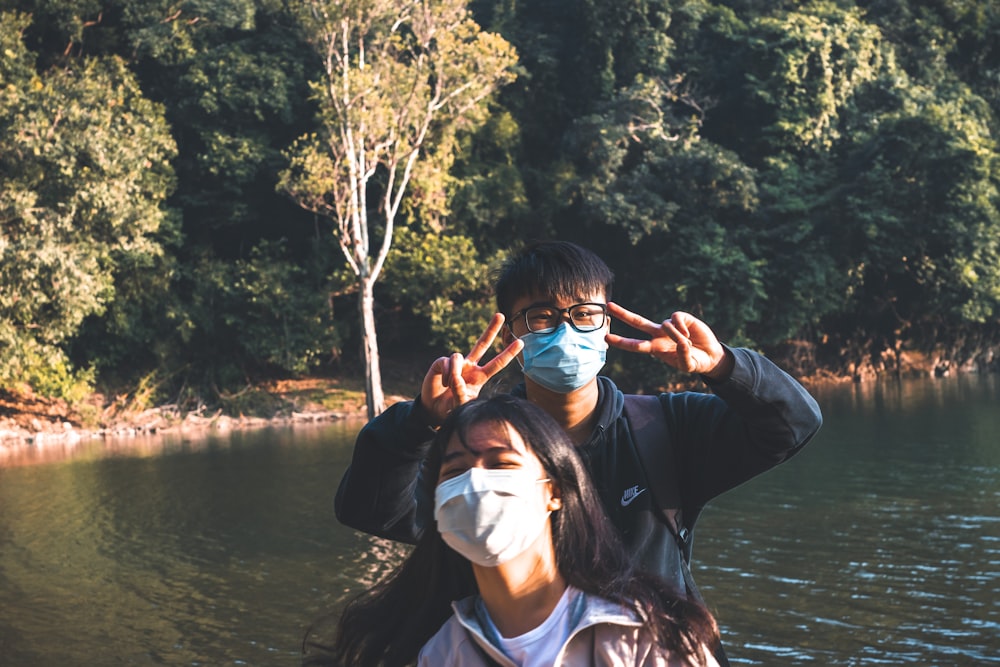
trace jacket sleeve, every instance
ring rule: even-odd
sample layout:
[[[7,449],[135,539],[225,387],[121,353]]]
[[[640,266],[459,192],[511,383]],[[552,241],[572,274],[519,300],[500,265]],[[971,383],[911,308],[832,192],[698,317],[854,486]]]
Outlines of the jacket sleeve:
[[[358,435],[350,464],[343,476],[335,497],[335,513],[340,523],[373,535],[412,544],[417,541],[423,529],[423,515],[430,515],[432,499],[421,497],[419,481],[422,465],[435,432],[423,421],[419,400],[397,403],[367,424]]]
[[[790,458],[810,441],[822,424],[821,411],[816,401],[801,384],[763,356],[743,348],[729,348],[735,359],[733,372],[727,380],[720,382],[705,380],[713,394],[701,394],[690,392],[663,395],[662,401],[677,449],[681,489],[686,506],[698,510],[709,500]]]

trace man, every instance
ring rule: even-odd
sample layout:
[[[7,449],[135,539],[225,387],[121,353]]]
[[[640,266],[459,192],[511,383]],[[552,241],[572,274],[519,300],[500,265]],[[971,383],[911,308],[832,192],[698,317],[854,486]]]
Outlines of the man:
[[[415,401],[396,404],[365,427],[358,436],[352,461],[336,494],[336,514],[341,523],[372,534],[412,543],[431,520],[432,499],[416,497],[417,475],[434,430],[454,407],[476,398],[489,380],[516,358],[524,371],[524,383],[511,392],[536,403],[558,421],[578,447],[611,518],[638,561],[689,594],[698,596],[685,561],[690,557],[690,530],[707,501],[788,459],[809,441],[822,424],[819,406],[798,382],[756,352],[724,346],[706,324],[683,311],[658,324],[609,301],[614,275],[600,257],[577,245],[564,242],[546,242],[532,245],[506,262],[496,286],[497,313],[467,357],[457,353],[433,361]],[[661,394],[663,447],[669,451],[668,464],[651,471],[639,452],[637,430],[625,410],[626,399],[610,379],[599,375],[608,346],[653,357],[683,371],[700,374],[713,393],[682,392]],[[650,337],[638,340],[609,333],[612,316]],[[487,364],[479,363],[499,333],[505,348]],[[670,505],[669,514],[658,503]]]

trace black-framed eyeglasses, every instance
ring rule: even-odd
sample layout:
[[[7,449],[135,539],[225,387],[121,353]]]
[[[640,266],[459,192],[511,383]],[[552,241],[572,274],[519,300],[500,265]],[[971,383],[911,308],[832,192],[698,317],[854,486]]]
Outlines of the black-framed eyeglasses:
[[[608,313],[607,305],[602,303],[580,303],[561,309],[549,305],[534,306],[524,309],[513,314],[510,321],[513,333],[513,325],[519,321],[523,321],[528,332],[539,334],[551,333],[560,325],[566,314],[569,323],[572,328],[581,333],[587,333],[595,331],[603,327],[607,321]]]

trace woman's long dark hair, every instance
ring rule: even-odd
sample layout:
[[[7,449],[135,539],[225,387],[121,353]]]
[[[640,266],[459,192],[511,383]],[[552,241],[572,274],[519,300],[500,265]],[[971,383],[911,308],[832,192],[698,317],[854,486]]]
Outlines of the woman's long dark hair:
[[[702,665],[702,645],[713,651],[718,643],[718,629],[710,613],[701,605],[684,597],[655,576],[635,569],[616,529],[606,515],[588,473],[568,436],[546,412],[527,400],[505,395],[468,403],[453,411],[437,434],[420,480],[432,498],[443,451],[454,435],[466,447],[469,430],[480,424],[509,425],[535,454],[561,496],[562,508],[551,515],[557,566],[567,583],[585,592],[617,602],[636,611],[658,645]],[[427,527],[410,556],[389,576],[348,603],[340,619],[332,646],[323,646],[306,636],[304,665],[373,666],[397,667],[414,663],[420,649],[451,615],[451,602],[478,592],[470,563],[444,544],[433,521],[426,521]]]

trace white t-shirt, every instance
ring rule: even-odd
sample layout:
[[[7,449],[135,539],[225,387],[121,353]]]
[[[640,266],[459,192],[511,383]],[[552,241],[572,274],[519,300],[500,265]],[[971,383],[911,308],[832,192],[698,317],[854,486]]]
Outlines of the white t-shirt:
[[[573,598],[580,592],[576,589],[568,585],[557,605],[543,623],[526,633],[510,638],[502,637],[487,612],[484,618],[489,625],[488,635],[498,639],[498,648],[521,667],[548,667],[554,663],[558,653],[569,637],[572,630],[572,620],[569,612]]]

